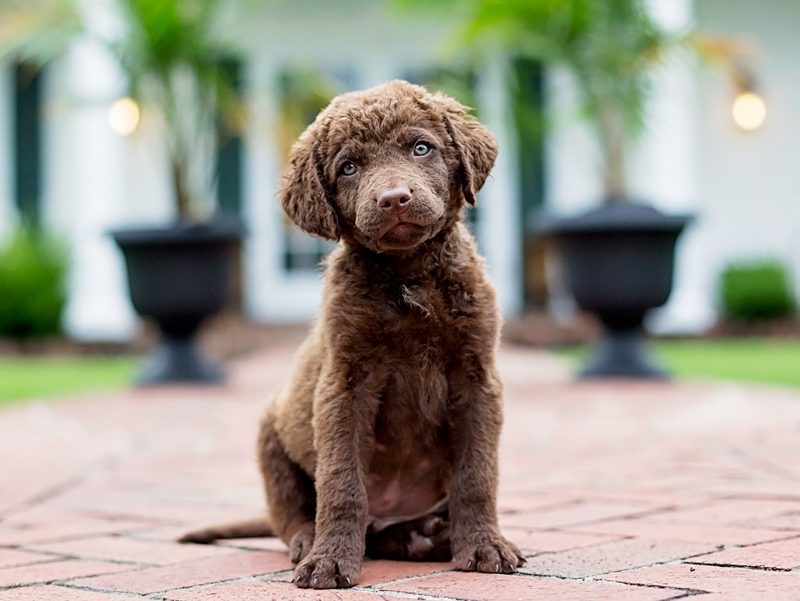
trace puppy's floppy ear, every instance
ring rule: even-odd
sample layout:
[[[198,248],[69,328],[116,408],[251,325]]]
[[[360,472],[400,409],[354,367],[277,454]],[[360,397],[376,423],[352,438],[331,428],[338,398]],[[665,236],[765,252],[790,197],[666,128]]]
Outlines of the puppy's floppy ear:
[[[337,217],[323,181],[323,173],[319,155],[319,134],[316,122],[307,129],[293,146],[290,152],[288,164],[284,172],[277,195],[285,212],[295,224],[308,233],[338,241],[340,234]]]
[[[465,200],[472,205],[476,204],[475,195],[483,186],[495,162],[498,151],[497,143],[492,133],[482,124],[469,114],[468,109],[455,100],[442,94],[432,96],[436,104],[442,111],[443,120],[459,158],[463,192]]]

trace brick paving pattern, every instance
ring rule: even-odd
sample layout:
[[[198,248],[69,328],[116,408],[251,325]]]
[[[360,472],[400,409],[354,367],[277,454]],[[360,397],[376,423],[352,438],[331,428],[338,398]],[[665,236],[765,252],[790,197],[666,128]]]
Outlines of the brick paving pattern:
[[[252,516],[262,511],[261,489],[253,457],[256,423],[273,389],[285,378],[292,353],[287,341],[238,361],[227,388],[197,389],[183,387],[127,392],[11,407],[0,411],[0,601],[84,601],[313,600],[317,601],[440,600],[662,600],[695,597],[699,600],[800,600],[800,392],[717,382],[669,383],[573,383],[563,362],[543,352],[505,348],[500,359],[506,382],[506,420],[501,451],[500,520],[505,533],[524,550],[529,563],[513,576],[458,573],[449,564],[366,561],[359,586],[345,591],[301,591],[290,585],[290,567],[283,544],[275,539],[227,541],[214,546],[178,545],[173,539],[187,529]]]

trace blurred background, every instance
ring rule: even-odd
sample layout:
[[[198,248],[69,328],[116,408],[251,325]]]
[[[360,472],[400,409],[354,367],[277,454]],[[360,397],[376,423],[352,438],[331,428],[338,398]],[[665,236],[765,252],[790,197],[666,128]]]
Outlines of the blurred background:
[[[455,96],[495,132],[501,151],[493,174],[467,217],[499,293],[509,343],[549,346],[573,361],[599,332],[598,321],[580,309],[556,235],[541,235],[544,216],[575,216],[601,206],[646,205],[668,216],[692,216],[674,248],[670,300],[647,314],[645,323],[667,368],[681,375],[746,379],[800,386],[800,329],[795,305],[800,279],[800,187],[795,150],[800,129],[800,3],[793,0],[611,0],[603,3],[575,0],[368,0],[278,0],[261,2],[198,0],[2,0],[0,11],[0,401],[78,390],[127,386],[133,379],[138,359],[159,338],[147,309],[130,297],[125,256],[109,232],[222,221],[243,223],[246,233],[232,242],[230,273],[222,280],[228,297],[196,319],[216,315],[204,330],[203,343],[216,358],[228,359],[301,329],[315,316],[321,296],[320,261],[332,244],[302,234],[287,221],[274,195],[289,145],[334,95],[400,77]],[[162,338],[181,338],[158,319]]]

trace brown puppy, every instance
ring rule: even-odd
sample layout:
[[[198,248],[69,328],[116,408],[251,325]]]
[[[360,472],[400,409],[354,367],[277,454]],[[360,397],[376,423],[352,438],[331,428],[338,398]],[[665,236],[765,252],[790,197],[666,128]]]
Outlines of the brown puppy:
[[[277,395],[262,424],[257,453],[265,485],[271,526],[262,520],[216,528],[186,535],[184,541],[207,542],[216,538],[276,534],[288,544],[298,586],[320,588],[355,585],[364,556],[424,560],[454,560],[458,569],[510,573],[523,562],[521,552],[500,534],[496,516],[497,449],[502,419],[501,383],[495,363],[499,321],[494,292],[472,238],[460,220],[465,203],[473,204],[498,154],[493,135],[454,100],[399,80],[364,91],[345,94],[334,99],[296,142],[278,195],[286,213],[304,231],[341,242],[325,263],[325,291],[321,315],[301,349],[289,384]]]

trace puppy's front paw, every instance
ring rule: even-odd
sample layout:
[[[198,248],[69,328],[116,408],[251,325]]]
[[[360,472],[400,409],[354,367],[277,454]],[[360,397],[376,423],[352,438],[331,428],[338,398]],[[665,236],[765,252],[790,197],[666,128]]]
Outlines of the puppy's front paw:
[[[475,571],[491,573],[512,573],[526,562],[518,548],[498,533],[493,532],[477,533],[458,543],[453,542],[453,555],[456,568],[463,571]]]
[[[361,558],[336,557],[332,554],[318,553],[313,551],[295,567],[293,583],[300,588],[328,589],[340,587],[350,587],[355,585],[360,574],[361,564]]]

